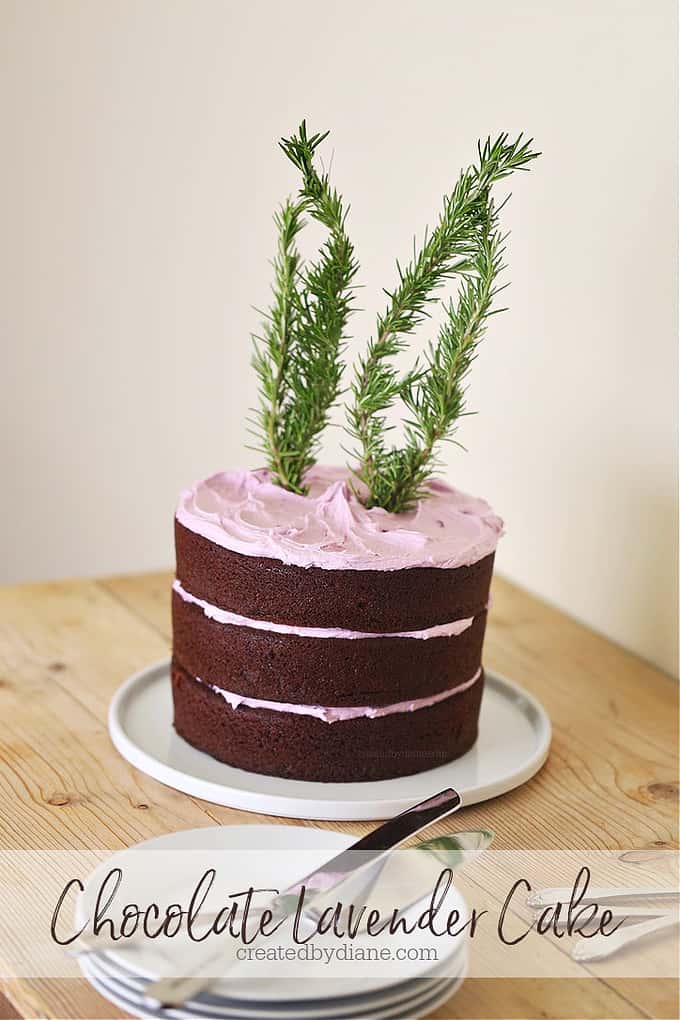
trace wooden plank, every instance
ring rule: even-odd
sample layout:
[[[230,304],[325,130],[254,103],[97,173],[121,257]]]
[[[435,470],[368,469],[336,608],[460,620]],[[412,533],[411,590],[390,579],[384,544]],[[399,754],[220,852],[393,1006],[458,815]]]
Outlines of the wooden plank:
[[[606,1017],[610,1020],[626,1020],[648,1016],[632,1002],[612,993],[603,983],[596,979],[515,979],[511,981],[502,979],[472,979],[464,982],[458,994],[432,1014],[429,1020],[515,1020],[543,1020],[547,1018],[554,1020],[599,1020]]]
[[[101,579],[96,582],[138,617],[144,620],[170,643],[172,634],[171,621],[171,587],[174,575],[166,570],[142,575],[123,575]]]
[[[0,590],[0,702],[1,706],[0,846],[15,848],[117,848],[178,829],[215,823],[211,807],[154,782],[127,764],[112,748],[106,726],[106,712],[111,696],[127,674],[167,654],[167,642],[94,583],[70,582]],[[247,822],[258,821],[252,814],[233,811],[232,818]]]
[[[0,994],[0,1020],[21,1020],[21,1015],[16,1010],[10,1001],[4,995]]]
[[[12,1007],[19,1011],[16,1015],[23,1020],[35,1020],[45,1018],[49,1020],[116,1020],[129,1016],[102,996],[83,978],[64,978],[60,979],[34,979],[8,983],[8,996],[12,1001]]]

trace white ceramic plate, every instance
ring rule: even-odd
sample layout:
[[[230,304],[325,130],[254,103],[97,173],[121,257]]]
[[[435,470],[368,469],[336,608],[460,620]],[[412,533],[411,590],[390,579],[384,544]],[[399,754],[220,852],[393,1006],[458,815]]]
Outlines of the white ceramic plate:
[[[433,981],[407,982],[388,999],[371,999],[360,996],[350,1007],[341,999],[310,1002],[304,1012],[288,1014],[296,1020],[363,1020],[367,1017],[391,1017],[406,1010],[416,1008],[422,1001],[446,991],[447,997],[453,993],[454,987],[462,977],[461,969],[455,975]],[[165,1010],[161,1013],[146,1000],[142,991],[133,988],[118,978],[106,974],[93,960],[89,959],[81,961],[81,969],[88,980],[92,980],[152,1015],[167,1017],[171,1020],[218,1020],[280,1020],[281,1013],[275,1008],[247,1012],[237,1006],[230,1008],[205,1005],[197,1009],[195,1003],[187,1004],[179,1010]]]
[[[206,1020],[206,1016],[216,1016],[219,1014],[199,1014],[183,1010],[154,1010],[144,1005],[142,1000],[118,984],[107,982],[93,972],[90,964],[84,959],[80,963],[82,972],[89,982],[102,996],[128,1013],[143,1020],[165,1018],[169,1020]],[[398,1005],[373,1010],[367,1009],[361,1012],[361,1020],[415,1020],[430,1013],[453,996],[462,982],[464,975],[438,983],[436,990],[422,991],[413,996],[405,996]],[[346,1013],[337,1013],[337,1020],[344,1020]],[[307,1015],[312,1020],[316,1013],[312,1012]],[[234,1019],[240,1015],[235,1012]]]
[[[164,835],[119,852],[97,865],[76,905],[75,928],[79,931],[94,914],[102,878],[115,868],[121,868],[121,884],[116,893],[116,903],[186,903],[206,865],[217,868],[213,902],[224,903],[230,892],[249,888],[285,888],[355,841],[353,835],[308,827],[276,825],[210,826]],[[411,980],[460,974],[466,958],[467,937],[437,940],[438,960],[432,961],[425,954],[417,962],[384,964],[378,974],[373,963],[362,969],[355,961],[345,964],[335,960],[332,969],[313,970],[307,961],[294,962],[277,976],[258,977],[248,964],[233,965],[228,977],[215,981],[211,996],[203,997],[231,1009],[240,1004],[256,1010],[266,1006],[291,1007],[294,1017],[304,1011],[299,1008],[350,996],[374,997]],[[145,980],[177,973],[182,965],[205,950],[181,936],[172,939],[133,941],[107,952],[106,958],[130,977]],[[462,927],[469,916],[465,902],[454,885],[447,895],[447,911],[457,909]],[[415,930],[403,943],[410,948],[431,947],[434,937],[426,930]],[[422,904],[406,909],[405,916],[413,922],[424,908]],[[430,895],[430,886],[414,889],[414,897]],[[389,943],[394,947],[401,944],[397,935]],[[115,979],[100,974],[99,979],[111,981]]]
[[[467,952],[463,951],[456,956],[453,962],[449,960],[434,969],[431,977],[404,981],[383,991],[356,995],[351,997],[321,998],[300,1003],[270,1001],[257,1003],[225,998],[206,993],[200,1001],[188,1001],[183,1009],[201,1017],[215,1014],[228,1020],[237,1017],[241,1020],[325,1020],[337,1020],[339,1014],[345,1020],[354,1017],[363,1017],[366,1011],[405,1004],[412,995],[432,993],[463,974],[467,964]],[[144,1007],[149,1008],[144,996],[145,983],[103,956],[91,954],[84,961],[87,974],[133,998],[137,998]]]
[[[115,747],[131,764],[164,784],[201,799],[248,811],[295,818],[350,820],[380,819],[392,816],[444,788],[454,786],[467,806],[494,797],[523,784],[537,772],[547,757],[551,738],[550,720],[541,703],[517,684],[491,671],[486,671],[478,740],[473,748],[458,760],[418,774],[390,780],[349,783],[315,783],[265,776],[230,767],[193,748],[174,732],[169,660],[147,667],[127,680],[113,698],[109,712],[109,731]]]

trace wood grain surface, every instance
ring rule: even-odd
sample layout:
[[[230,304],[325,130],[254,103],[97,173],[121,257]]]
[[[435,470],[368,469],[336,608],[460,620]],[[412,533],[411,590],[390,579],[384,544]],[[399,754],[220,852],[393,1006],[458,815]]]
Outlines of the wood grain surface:
[[[0,589],[0,849],[117,849],[157,835],[189,827],[282,820],[211,805],[165,787],[133,769],[113,750],[106,728],[106,711],[112,695],[127,675],[168,654],[170,635],[169,598],[171,574],[163,573],[98,580],[56,582]],[[493,828],[496,847],[511,849],[600,849],[678,847],[678,685],[674,680],[501,578],[496,579],[486,643],[485,664],[524,685],[544,703],[554,723],[554,740],[547,764],[528,784],[502,797],[470,808],[433,829],[440,834],[456,826]],[[674,980],[594,978],[584,979],[468,979],[454,999],[431,1015],[435,1018],[678,1018],[678,988]],[[4,982],[0,1017],[103,1018],[124,1016],[80,979],[40,980],[16,979]],[[360,834],[373,827],[371,823],[302,822]]]

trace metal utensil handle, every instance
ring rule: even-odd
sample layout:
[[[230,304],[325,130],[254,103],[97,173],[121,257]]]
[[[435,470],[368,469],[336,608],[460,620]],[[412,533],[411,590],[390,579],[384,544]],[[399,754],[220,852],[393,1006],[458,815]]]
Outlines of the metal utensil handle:
[[[593,887],[588,889],[587,893],[582,899],[583,903],[590,902],[596,900],[600,901],[627,898],[635,899],[640,898],[675,897],[680,896],[680,888],[661,888],[657,886],[632,888],[622,887]],[[528,895],[526,901],[528,905],[533,907],[553,905],[558,902],[568,901],[574,890],[570,887],[556,887],[538,890]]]
[[[625,928],[609,936],[601,935],[595,935],[591,938],[580,939],[574,946],[571,954],[573,959],[582,962],[605,958],[640,939],[666,928],[670,928],[680,923],[680,914],[672,913]]]
[[[273,903],[298,894],[303,885],[316,892],[326,892],[346,879],[348,875],[368,867],[435,821],[445,818],[461,806],[461,797],[454,789],[446,789],[392,818],[275,897]],[[149,983],[144,990],[145,997],[158,1003],[163,1007],[179,1007],[199,994],[225,975],[238,962],[234,959],[224,961],[225,947],[221,946],[205,957],[197,966],[193,975],[184,977],[164,978]],[[225,962],[221,975],[212,974],[214,966]]]
[[[447,789],[399,814],[363,837],[351,846],[283,891],[279,896],[286,897],[293,895],[297,897],[303,886],[314,893],[327,891],[338,885],[350,874],[354,874],[376,862],[380,858],[434,822],[448,816],[461,806],[461,798],[455,790]]]
[[[668,910],[664,908],[661,904],[645,907],[612,904],[606,908],[613,919],[654,918],[661,916],[668,916]],[[551,926],[556,926],[558,928],[566,928],[570,923],[570,918],[566,915],[561,917],[554,917],[551,921]],[[592,925],[597,925],[601,922],[597,914],[592,919]],[[540,917],[541,910],[537,908],[536,913]]]

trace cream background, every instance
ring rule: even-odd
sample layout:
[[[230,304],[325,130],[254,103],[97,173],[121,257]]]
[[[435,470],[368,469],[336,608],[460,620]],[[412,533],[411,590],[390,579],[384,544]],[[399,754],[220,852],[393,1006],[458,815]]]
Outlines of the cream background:
[[[352,203],[351,229],[362,260],[362,313],[354,319],[355,349],[371,329],[382,286],[392,286],[394,256],[407,256],[413,233],[435,218],[440,199],[481,134],[525,130],[545,153],[533,173],[512,183],[509,312],[496,318],[472,377],[469,402],[480,414],[465,421],[460,436],[470,453],[448,449],[448,477],[461,487],[486,496],[507,521],[498,564],[508,576],[669,670],[675,669],[677,548],[675,155],[676,149],[675,4],[667,0],[557,0],[464,2],[213,2],[209,0],[4,0],[0,6],[1,211],[0,324],[3,345],[1,553],[3,581],[150,569],[171,564],[171,513],[180,486],[223,467],[258,463],[246,449],[245,417],[256,398],[248,339],[268,295],[273,207],[297,182],[274,144],[306,115],[313,129],[333,128],[334,179]],[[339,456],[338,433],[328,441],[327,460]]]

